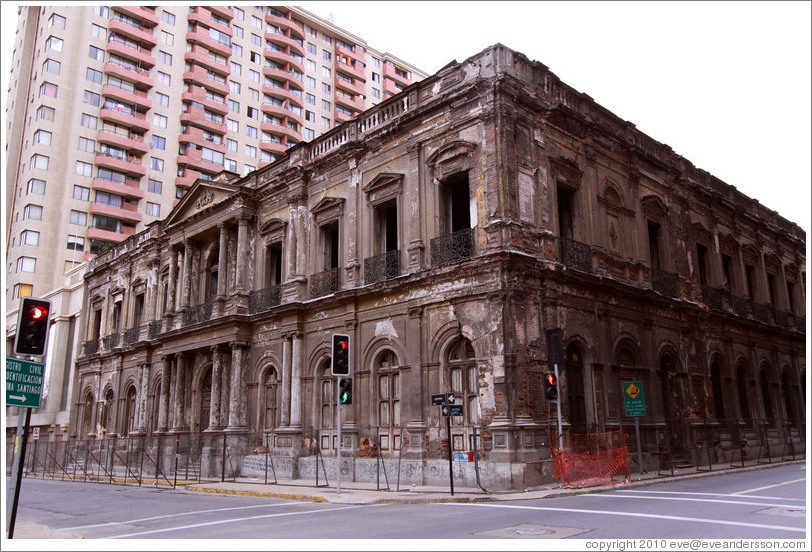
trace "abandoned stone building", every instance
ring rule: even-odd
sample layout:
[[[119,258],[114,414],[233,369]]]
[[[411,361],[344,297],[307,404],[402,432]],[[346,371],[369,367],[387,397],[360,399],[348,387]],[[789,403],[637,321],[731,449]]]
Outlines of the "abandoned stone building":
[[[248,456],[263,442],[279,457],[333,456],[336,449],[336,379],[330,371],[331,334],[344,332],[351,337],[353,400],[342,412],[342,454],[351,462],[373,446],[376,454],[426,463],[440,458],[447,445],[445,422],[431,395],[453,392],[464,408],[452,423],[453,451],[477,451],[483,481],[493,488],[521,488],[551,479],[549,429],[556,427],[556,408],[541,391],[548,366],[547,330],[562,328],[566,363],[561,368],[561,411],[565,432],[607,431],[635,424],[624,412],[622,382],[642,381],[647,413],[639,419],[645,462],[654,466],[664,443],[695,462],[698,434],[712,427],[719,455],[736,448],[740,437],[756,448],[763,436],[777,443],[790,434],[799,445],[805,422],[805,233],[797,226],[704,171],[559,80],[544,65],[497,44],[464,61],[454,63],[315,140],[292,147],[284,157],[245,176],[224,172],[209,181],[198,180],[166,219],[92,260],[86,275],[83,349],[77,361],[71,432],[76,437],[226,434]]]

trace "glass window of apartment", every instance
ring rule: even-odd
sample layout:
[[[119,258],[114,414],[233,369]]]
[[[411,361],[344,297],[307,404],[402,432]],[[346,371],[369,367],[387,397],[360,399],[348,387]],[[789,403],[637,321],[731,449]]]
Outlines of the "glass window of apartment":
[[[158,55],[158,61],[161,63],[172,66],[173,57],[172,55],[166,52],[161,50]]]
[[[322,100],[321,105],[322,109],[325,110],[329,111],[331,108],[331,102],[326,100]]]
[[[257,127],[247,126],[247,135],[249,138],[256,139],[258,135],[257,132]]]
[[[33,138],[33,143],[39,143],[47,145],[51,145],[52,133],[41,129],[34,133]]]
[[[171,84],[171,77],[170,75],[160,71],[158,71],[156,81],[160,84],[168,86],[172,85]]]
[[[98,5],[94,7],[94,14],[101,17],[105,18],[109,17],[109,8],[106,6],[100,6]]]
[[[41,220],[42,218],[43,209],[41,205],[29,204],[25,206],[23,212],[23,216],[24,220]]]
[[[372,75],[372,81],[375,82],[380,82],[380,74],[373,72]]]
[[[68,235],[67,240],[67,249],[77,251],[84,251],[84,238],[78,236],[72,235]]]
[[[58,93],[58,89],[57,85],[47,82],[43,82],[39,89],[39,97],[49,97],[56,98]]]
[[[85,89],[83,99],[84,103],[98,107],[100,104],[100,95],[96,93],[91,92]]]
[[[34,154],[31,158],[30,167],[35,168],[43,170],[47,170],[49,165],[49,157],[42,155],[38,154]]]
[[[251,21],[252,25],[256,28],[262,29],[263,27],[263,20],[255,16],[252,16]]]
[[[121,196],[107,192],[97,190],[95,194],[95,199],[94,203],[99,204],[120,208],[123,203],[123,199]]]
[[[328,78],[332,77],[331,76],[331,69],[327,67],[323,66],[322,67],[322,76]]]
[[[93,164],[87,163],[80,161],[76,162],[75,174],[82,176],[88,177],[92,177],[92,170]]]
[[[165,150],[166,148],[166,140],[164,137],[153,135],[152,138],[152,146],[154,149]]]
[[[51,49],[56,51],[61,52],[63,48],[63,39],[53,36],[49,36],[45,43],[46,49]]]
[[[55,109],[47,106],[40,106],[37,110],[37,115],[36,120],[42,120],[53,121],[55,114]]]
[[[230,139],[226,139],[227,150],[231,152],[238,152],[238,142],[234,140]]]
[[[237,38],[243,38],[244,34],[244,30],[240,27],[235,25],[234,27],[233,25],[234,36]]]
[[[247,116],[250,118],[254,119],[258,119],[258,114],[259,112],[257,108],[251,107],[247,107]]]
[[[372,94],[372,97],[377,99],[381,98],[381,92],[380,90],[376,88],[372,88],[371,90]]]
[[[71,210],[69,221],[72,224],[83,226],[87,226],[87,213],[85,212],[75,210]]]
[[[244,18],[244,12],[242,9],[234,7],[233,10],[234,16],[236,19],[243,20]]]
[[[331,37],[330,37],[326,35],[322,35],[323,39],[323,43],[324,42],[328,44],[332,44],[332,42]]]
[[[306,78],[306,86],[311,89],[315,89],[316,87],[316,82],[315,78],[308,76]]]
[[[104,168],[99,168],[97,174],[98,179],[105,180],[122,184],[126,183],[126,174]]]
[[[332,88],[330,84],[322,82],[322,91],[325,93],[331,93]]]
[[[161,42],[169,45],[173,45],[174,43],[174,36],[173,34],[163,30],[161,30],[160,35],[160,40]]]
[[[316,62],[310,59],[306,59],[306,69],[309,71],[315,72],[317,70],[317,66]]]
[[[81,151],[92,153],[95,151],[95,141],[93,140],[81,137],[79,139],[78,149]]]
[[[73,198],[78,200],[85,201],[89,201],[89,196],[90,190],[89,188],[77,185],[74,185],[73,190]]]
[[[175,15],[165,10],[162,13],[162,21],[170,25],[174,25],[175,23]]]
[[[227,123],[227,127],[229,131],[234,132],[239,132],[239,122],[236,121],[228,118]]]
[[[166,116],[160,114],[154,113],[153,116],[153,124],[158,127],[162,128],[166,128],[168,120]]]
[[[237,163],[235,160],[226,158],[225,161],[225,165],[224,165],[226,170],[237,173]]]
[[[134,84],[128,81],[126,81],[114,76],[108,75],[106,85],[114,87],[123,90],[127,92],[134,93],[135,89]]]
[[[257,35],[253,33],[251,35],[251,43],[256,46],[262,46],[262,38],[258,35]]]
[[[329,129],[330,127],[330,119],[326,117],[323,117],[321,118],[322,122],[322,127],[325,129]]]
[[[314,139],[315,137],[315,133],[314,129],[304,128],[304,138],[309,141]]]
[[[239,75],[241,75],[241,71],[242,67],[241,65],[235,62],[231,61],[230,64],[232,74]]]
[[[160,204],[156,203],[148,202],[146,204],[146,215],[156,217],[160,217]]]
[[[239,113],[240,105],[240,103],[234,100],[228,100],[229,108],[231,112],[235,113]]]
[[[242,46],[236,44],[232,44],[232,57],[242,57],[243,51],[243,50]]]
[[[104,61],[104,50],[91,45],[89,47],[89,58],[98,61]]]
[[[31,273],[35,272],[36,264],[36,259],[31,257],[22,256],[18,258],[17,267],[17,272],[26,272]]]
[[[66,18],[58,14],[54,13],[49,18],[48,24],[49,28],[53,28],[64,29],[66,22]]]
[[[33,285],[29,284],[19,283],[21,284],[15,284],[13,290],[13,295],[12,299],[16,299],[26,297],[30,297],[33,292]]]
[[[332,55],[331,57],[331,52],[327,50],[323,50],[322,53],[322,58],[327,61],[331,61]]]
[[[91,35],[94,37],[105,37],[106,35],[107,30],[105,27],[97,25],[98,24],[91,24]]]
[[[307,53],[312,54],[316,54],[317,52],[317,46],[311,42],[307,42]]]
[[[224,163],[224,154],[208,148],[204,147],[200,148],[202,157],[203,160],[208,162],[222,166]]]
[[[373,57],[372,59],[372,63],[373,67],[380,67],[381,65],[381,60],[377,58]]]
[[[316,101],[316,99],[315,95],[308,93],[306,93],[305,98],[305,100],[308,104],[315,105]]]
[[[39,232],[34,231],[30,230],[26,230],[21,233],[20,238],[20,244],[23,245],[38,246],[39,238]]]
[[[97,123],[98,119],[96,117],[83,113],[81,117],[81,126],[95,130],[97,127]]]
[[[101,84],[103,75],[102,72],[91,68],[87,68],[86,75],[86,79],[97,84]]]
[[[251,50],[249,58],[252,63],[261,64],[262,64],[262,58],[259,53],[252,51]]]
[[[148,192],[158,194],[162,193],[162,182],[154,179],[148,179]]]
[[[164,162],[162,159],[154,157],[150,157],[150,168],[158,172],[162,172],[164,169]]]
[[[239,94],[241,91],[241,84],[237,82],[229,80],[229,87],[231,92],[234,93]]]
[[[43,195],[45,194],[46,182],[42,180],[33,178],[28,181],[26,194],[34,194]]]
[[[55,60],[50,59],[46,59],[42,66],[43,73],[48,72],[56,75],[60,74],[61,67],[61,63]]]
[[[246,145],[245,148],[245,153],[248,157],[255,158],[256,158],[257,152],[257,151],[256,147],[248,145]]]
[[[256,170],[256,167],[248,164],[246,164],[243,169],[243,173],[242,171],[243,176],[248,174],[253,171]]]
[[[169,97],[168,95],[157,92],[156,91],[155,98],[156,102],[160,105],[166,107],[170,106],[169,105]]]

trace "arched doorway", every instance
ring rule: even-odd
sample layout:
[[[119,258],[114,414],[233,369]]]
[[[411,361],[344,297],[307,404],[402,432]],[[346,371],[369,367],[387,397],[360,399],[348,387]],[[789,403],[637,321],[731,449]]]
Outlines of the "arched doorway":
[[[759,381],[761,390],[765,421],[768,426],[774,427],[775,423],[775,414],[772,405],[770,395],[770,384],[768,374],[768,370],[765,366],[760,373],[760,379]]]
[[[209,428],[211,412],[212,379],[212,370],[208,369],[201,383],[200,394],[199,429],[200,431],[204,431]]]
[[[669,353],[664,353],[660,360],[659,375],[662,399],[663,416],[669,428],[671,451],[678,453],[682,452],[685,434],[685,429],[683,425],[684,395],[676,365],[673,356]]]
[[[711,366],[710,372],[711,380],[711,387],[713,398],[714,411],[713,413],[714,417],[724,425],[725,415],[724,401],[722,381],[721,368],[719,361],[714,361]]]
[[[584,369],[583,357],[580,346],[575,343],[571,343],[567,346],[566,353],[566,368],[565,373],[569,413],[570,431],[573,433],[586,433],[588,430],[588,425],[585,396]]]
[[[126,394],[125,411],[125,420],[124,427],[122,427],[122,435],[129,435],[132,431],[136,429],[137,420],[136,419],[136,401],[137,393],[134,385],[130,385],[127,390]]]
[[[88,390],[85,394],[84,398],[81,431],[81,438],[87,438],[89,434],[93,431],[93,413],[95,402],[95,400],[92,392]]]
[[[477,424],[479,420],[478,368],[472,344],[466,339],[460,338],[449,346],[444,360],[445,368],[445,388],[450,390],[455,395],[455,404],[463,404],[463,415],[452,417],[452,428],[453,450],[458,451],[473,451],[473,433],[471,427]]]

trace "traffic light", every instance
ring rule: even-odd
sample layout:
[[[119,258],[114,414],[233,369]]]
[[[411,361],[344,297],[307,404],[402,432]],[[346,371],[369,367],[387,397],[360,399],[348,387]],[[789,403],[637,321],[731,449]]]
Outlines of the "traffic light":
[[[545,376],[544,383],[544,387],[545,395],[548,400],[556,400],[558,396],[557,379],[555,373],[549,373]]]
[[[24,355],[36,355],[41,356],[45,354],[51,309],[51,301],[24,296],[21,300],[14,346],[14,353]]]
[[[352,404],[352,379],[348,378],[339,378],[339,404]]]
[[[331,364],[331,371],[332,375],[341,376],[345,376],[350,374],[350,343],[349,336],[344,334],[333,334],[332,339]]]

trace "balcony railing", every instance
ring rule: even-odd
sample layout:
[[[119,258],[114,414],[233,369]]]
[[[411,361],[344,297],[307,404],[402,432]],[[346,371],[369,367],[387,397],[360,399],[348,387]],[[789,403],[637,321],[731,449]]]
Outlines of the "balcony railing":
[[[710,308],[716,310],[722,310],[723,306],[721,290],[706,285],[702,286],[703,299],[706,305]]]
[[[678,297],[677,286],[677,274],[651,269],[651,284],[653,289],[658,292],[669,297]]]
[[[400,274],[400,250],[393,250],[368,258],[364,260],[364,278],[366,283],[369,284],[394,278]]]
[[[210,302],[187,308],[183,313],[183,326],[187,326],[198,323],[210,320],[212,311],[212,303]]]
[[[102,340],[104,349],[109,350],[119,346],[120,340],[120,334],[117,332],[110,335],[103,337]]]
[[[333,268],[326,271],[312,275],[310,279],[310,292],[311,298],[321,297],[338,291],[339,285],[339,272],[338,268]]]
[[[149,323],[148,336],[151,339],[155,337],[162,332],[162,328],[163,320],[157,320]]]
[[[591,247],[587,244],[570,239],[561,237],[559,242],[560,250],[560,260],[568,268],[584,272],[592,272],[592,254]]]
[[[250,292],[249,297],[249,312],[253,314],[256,313],[263,312],[281,303],[281,286],[275,285],[263,289]]]
[[[141,328],[138,326],[133,328],[127,329],[124,334],[124,338],[123,341],[125,345],[128,345],[139,341],[139,339]]]
[[[473,255],[474,233],[474,228],[469,228],[436,238],[431,240],[431,262],[432,266],[437,266],[454,263],[469,258]]]
[[[94,354],[98,352],[100,340],[98,338],[96,339],[88,340],[83,343],[83,353],[85,356],[89,355]]]

